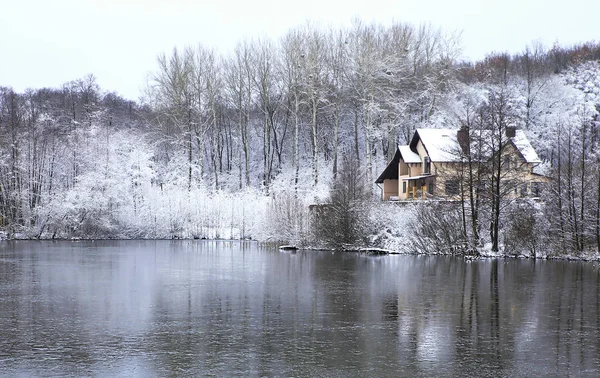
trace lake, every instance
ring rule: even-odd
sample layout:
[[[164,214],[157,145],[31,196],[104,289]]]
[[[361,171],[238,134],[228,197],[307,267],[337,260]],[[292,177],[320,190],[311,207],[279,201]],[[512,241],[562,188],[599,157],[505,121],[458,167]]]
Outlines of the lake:
[[[433,256],[367,256],[358,254],[317,251],[282,252],[242,241],[120,241],[42,242],[0,242],[0,376],[340,376],[598,376],[600,372],[600,274],[597,263],[508,259],[465,260],[460,258]]]

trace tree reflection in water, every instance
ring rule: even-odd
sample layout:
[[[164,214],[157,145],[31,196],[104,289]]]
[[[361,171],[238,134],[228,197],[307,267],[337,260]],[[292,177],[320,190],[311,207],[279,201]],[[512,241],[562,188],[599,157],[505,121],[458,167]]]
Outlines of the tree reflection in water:
[[[399,256],[370,257],[357,254],[312,251],[284,253],[245,242],[172,241],[108,242],[3,242],[0,247],[0,375],[191,375],[378,376],[401,375],[426,376],[486,376],[597,375],[600,371],[600,275],[596,264],[579,262],[489,259],[472,261],[449,257]]]

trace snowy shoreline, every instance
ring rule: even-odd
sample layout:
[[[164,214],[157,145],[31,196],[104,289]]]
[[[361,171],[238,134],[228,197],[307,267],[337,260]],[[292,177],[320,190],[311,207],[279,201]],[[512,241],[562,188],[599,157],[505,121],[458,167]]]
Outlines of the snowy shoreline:
[[[251,239],[185,238],[53,238],[37,238],[16,237],[8,238],[5,232],[0,232],[0,242],[26,241],[31,242],[45,241],[68,242],[122,241],[205,241],[228,242],[253,242],[264,245],[271,246],[275,249],[288,252],[305,251],[324,251],[354,253],[363,254],[369,256],[408,255],[423,256],[436,256],[443,257],[448,256],[461,257],[469,261],[489,259],[524,259],[547,260],[579,261],[586,262],[600,262],[600,253],[596,252],[591,253],[580,256],[570,254],[562,255],[555,255],[541,254],[535,257],[527,254],[497,253],[492,253],[489,251],[480,251],[478,256],[467,254],[455,253],[433,253],[409,252],[390,249],[371,247],[347,246],[343,248],[339,249],[320,247],[295,245],[293,249],[280,247],[290,247],[287,244],[269,241],[263,241]]]

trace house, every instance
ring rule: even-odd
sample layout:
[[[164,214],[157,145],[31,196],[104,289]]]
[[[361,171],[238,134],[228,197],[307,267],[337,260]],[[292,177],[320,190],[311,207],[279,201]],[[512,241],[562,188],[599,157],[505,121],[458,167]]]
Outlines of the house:
[[[380,186],[382,193],[382,200],[400,200],[433,198],[448,199],[459,199],[461,179],[465,177],[464,170],[466,166],[466,152],[471,149],[472,162],[475,155],[473,151],[478,150],[476,161],[483,178],[485,173],[489,173],[491,156],[487,151],[501,151],[502,181],[511,185],[505,185],[511,192],[505,195],[512,197],[538,196],[542,184],[548,181],[547,177],[534,173],[534,169],[541,161],[522,130],[507,127],[502,149],[491,148],[492,132],[488,130],[478,131],[476,135],[471,135],[464,129],[459,130],[447,129],[417,129],[408,145],[398,146],[393,158],[375,182]],[[485,185],[484,178],[481,185]]]

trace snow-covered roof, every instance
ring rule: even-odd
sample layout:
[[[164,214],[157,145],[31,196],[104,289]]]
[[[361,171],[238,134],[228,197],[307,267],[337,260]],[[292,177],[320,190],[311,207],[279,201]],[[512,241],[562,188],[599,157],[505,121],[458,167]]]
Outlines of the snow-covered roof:
[[[391,179],[398,180],[398,165],[400,157],[400,150],[398,149],[395,153],[393,158],[388,164],[384,170],[374,183],[382,184],[386,179]]]
[[[402,146],[398,146],[398,148],[400,152],[402,158],[405,163],[420,163],[422,162],[420,156],[416,153],[412,151],[408,145],[400,145]]]
[[[461,149],[457,139],[457,130],[449,129],[417,129],[409,145],[405,145],[399,146],[392,160],[376,181],[376,183],[382,183],[386,179],[398,179],[398,163],[401,157],[405,163],[422,163],[420,156],[414,152],[420,139],[432,162],[458,162],[461,158]],[[515,137],[509,138],[527,163],[541,163],[540,159],[522,130],[516,130]],[[482,141],[489,141],[493,136],[491,130],[478,130],[477,140]],[[480,158],[487,160],[489,157],[491,146],[484,142],[484,145],[478,148],[482,149]]]
[[[516,130],[515,137],[511,138],[515,146],[519,151],[522,155],[527,163],[542,163],[536,152],[530,143],[524,132],[521,130]]]
[[[435,177],[435,175],[427,174],[423,175],[414,176],[406,177],[402,177],[401,180],[404,181],[416,180],[424,178]]]
[[[449,129],[417,129],[411,143],[411,147],[415,148],[418,141],[420,139],[430,157],[431,161],[436,162],[452,162],[460,160],[460,153],[461,149],[457,139],[457,130]],[[515,137],[510,138],[527,163],[540,163],[541,161],[525,134],[523,130],[516,130]],[[490,131],[484,130],[480,136],[484,140],[493,136],[489,135]]]
[[[460,147],[457,140],[457,130],[449,129],[417,129],[410,146],[417,143],[417,135],[423,144],[432,162],[447,162],[458,161],[460,158]]]

